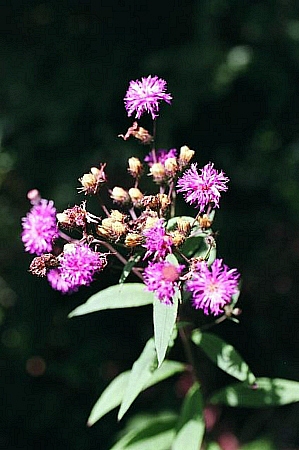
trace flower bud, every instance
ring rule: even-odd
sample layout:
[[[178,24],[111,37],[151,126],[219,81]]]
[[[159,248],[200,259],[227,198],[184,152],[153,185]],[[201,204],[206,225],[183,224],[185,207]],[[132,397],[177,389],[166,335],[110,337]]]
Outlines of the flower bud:
[[[126,215],[121,213],[120,211],[116,210],[111,210],[110,217],[111,220],[113,221],[124,222],[126,217]]]
[[[149,217],[151,216],[147,217],[146,221],[145,222],[144,228],[147,229],[151,228],[156,224],[159,219],[158,217]]]
[[[187,145],[185,145],[180,148],[179,162],[183,167],[187,165],[189,163],[193,156],[195,152],[195,151],[190,149]]]
[[[168,176],[172,177],[176,175],[178,168],[178,166],[177,161],[175,157],[170,157],[165,160],[164,165],[166,173]]]
[[[133,203],[134,204],[142,200],[143,196],[142,192],[137,188],[130,188],[128,192],[131,199]]]
[[[211,227],[213,221],[211,220],[207,214],[205,214],[201,217],[197,217],[199,218],[197,219],[201,228],[206,229]]]
[[[124,241],[125,246],[130,247],[135,247],[142,244],[143,240],[143,236],[137,233],[128,233],[125,239],[125,243]]]
[[[154,181],[159,182],[163,181],[166,175],[165,168],[162,163],[156,162],[158,163],[153,163],[151,167],[150,168],[150,173],[153,177]]]
[[[112,233],[118,237],[126,233],[126,228],[125,224],[121,222],[116,221],[112,223],[111,228]]]
[[[184,234],[184,235],[188,235],[189,234],[191,230],[191,226],[190,222],[182,218],[178,218],[177,223],[177,227],[178,231]]]
[[[142,164],[139,159],[135,157],[131,157],[128,161],[129,168],[128,169],[129,173],[135,178],[139,178],[143,171],[143,167]]]
[[[174,246],[178,247],[182,245],[185,241],[186,240],[186,236],[182,233],[177,230],[175,230],[171,235],[173,243]]]
[[[119,187],[114,187],[111,193],[111,198],[115,201],[122,204],[127,203],[131,200],[130,199],[129,195],[123,188]]]
[[[168,196],[167,194],[157,194],[157,197],[159,201],[159,206],[162,211],[168,208],[168,207],[171,203],[171,201]]]

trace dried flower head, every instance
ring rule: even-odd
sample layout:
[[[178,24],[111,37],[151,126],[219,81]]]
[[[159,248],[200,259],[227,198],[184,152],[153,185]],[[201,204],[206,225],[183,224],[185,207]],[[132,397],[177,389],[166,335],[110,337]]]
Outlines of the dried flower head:
[[[104,171],[106,164],[101,164],[100,167],[101,168],[93,167],[90,169],[90,173],[84,174],[83,177],[79,178],[80,183],[82,184],[82,188],[78,188],[79,192],[84,192],[86,196],[87,195],[95,195],[103,184],[107,182],[107,178],[105,173]]]
[[[83,206],[78,206],[76,205],[71,208],[65,210],[61,213],[58,213],[56,217],[57,217],[57,221],[63,226],[68,228],[81,227],[85,227],[87,220],[87,212],[85,208],[85,204],[81,205]]]
[[[167,86],[166,81],[156,76],[149,75],[148,77],[142,77],[141,81],[137,80],[135,81],[131,80],[124,99],[125,105],[129,118],[134,113],[136,113],[135,117],[139,119],[143,113],[150,113],[153,120],[158,116],[160,101],[164,101],[170,104],[173,96],[166,92]]]
[[[123,138],[123,140],[127,140],[132,136],[140,141],[143,145],[149,144],[154,141],[153,140],[153,136],[149,134],[148,130],[144,129],[144,128],[139,126],[137,121],[134,121],[132,127],[129,127],[125,135],[121,134],[117,136]]]
[[[139,159],[135,157],[132,157],[128,159],[128,163],[129,167],[128,170],[131,175],[135,178],[139,178],[143,172],[143,168],[142,164]]]
[[[38,203],[33,206],[24,218],[22,218],[22,226],[23,230],[21,236],[26,251],[32,254],[41,255],[41,254],[51,252],[53,247],[53,242],[58,236],[58,232],[56,220],[56,210],[54,206],[54,201],[42,199]]]
[[[113,188],[110,195],[112,199],[116,202],[121,204],[125,204],[130,202],[130,197],[127,191],[126,191],[122,188],[117,186]]]
[[[185,145],[180,148],[179,161],[181,168],[184,168],[190,161],[194,155],[195,153],[195,151],[190,149],[187,145]]]
[[[128,192],[129,195],[134,206],[139,204],[143,197],[143,195],[141,191],[137,188],[130,188]]]
[[[150,168],[150,175],[152,175],[155,182],[160,183],[164,181],[166,173],[165,168],[163,164],[159,162],[155,163],[154,162]]]
[[[124,246],[131,248],[141,245],[144,240],[144,238],[141,234],[135,233],[128,233],[126,236],[124,244],[126,245]]]
[[[29,271],[34,275],[39,276],[37,277],[42,277],[46,276],[47,270],[53,268],[54,268],[59,266],[59,262],[57,257],[50,253],[46,253],[33,259],[30,265]]]
[[[210,163],[204,166],[198,174],[197,167],[197,163],[193,163],[190,167],[177,182],[178,192],[183,192],[186,202],[192,204],[199,208],[200,212],[203,212],[205,208],[208,204],[214,204],[214,207],[219,207],[220,193],[227,190],[227,184],[229,180],[222,171],[218,172],[214,167],[214,163]]]
[[[193,272],[192,279],[186,282],[187,290],[191,292],[192,296],[192,304],[197,309],[202,309],[205,315],[211,314],[218,315],[224,312],[224,307],[231,302],[232,295],[236,294],[238,290],[238,282],[240,276],[236,269],[229,269],[228,266],[223,263],[222,259],[215,259],[209,268],[205,261],[198,262],[196,265],[196,270]]]

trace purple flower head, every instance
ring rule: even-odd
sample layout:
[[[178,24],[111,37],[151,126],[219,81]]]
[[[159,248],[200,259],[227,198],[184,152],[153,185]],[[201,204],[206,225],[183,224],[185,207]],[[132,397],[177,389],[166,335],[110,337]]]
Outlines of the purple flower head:
[[[60,291],[63,293],[71,293],[77,291],[81,285],[89,286],[94,279],[94,275],[105,267],[106,263],[106,256],[92,250],[86,245],[82,245],[66,244],[64,247],[64,252],[60,258],[60,266],[56,269],[50,270],[47,275],[48,280],[52,288]]]
[[[154,161],[153,157],[153,153],[151,152],[144,158],[144,162],[148,163],[149,167],[151,167],[155,162],[160,163],[164,165],[165,161],[169,158],[176,158],[177,156],[177,149],[173,148],[169,150],[164,149],[160,149],[156,150],[156,161]]]
[[[184,266],[180,265],[176,266],[166,261],[162,261],[154,263],[150,261],[148,267],[145,268],[144,273],[144,281],[146,285],[146,289],[155,293],[156,297],[163,303],[168,304],[172,304],[172,299],[178,286],[179,277]]]
[[[56,220],[56,210],[53,201],[49,200],[41,199],[38,203],[33,206],[26,216],[22,218],[22,226],[23,230],[21,236],[26,251],[32,254],[40,255],[44,253],[48,253],[52,251],[53,244],[53,240],[58,237],[58,232]]]
[[[131,80],[124,99],[125,105],[129,118],[135,111],[136,113],[135,118],[140,118],[143,113],[150,113],[153,120],[158,116],[159,106],[159,101],[164,101],[170,104],[172,99],[172,96],[166,92],[167,85],[166,81],[156,76],[149,75],[148,77],[142,77],[141,81],[137,80],[135,81]]]
[[[163,219],[159,219],[153,226],[144,230],[143,233],[146,239],[145,243],[142,245],[148,250],[145,254],[144,259],[153,254],[153,260],[163,259],[168,255],[166,254],[172,253],[172,246],[173,242],[171,236],[167,235],[166,232]]]
[[[214,163],[209,163],[202,168],[199,174],[197,170],[197,163],[193,163],[189,169],[185,171],[182,177],[178,179],[177,186],[178,187],[177,192],[184,192],[184,197],[187,203],[194,204],[203,212],[205,208],[209,203],[213,203],[215,207],[219,208],[220,192],[225,191],[227,190],[226,182],[228,184],[229,178],[225,176],[223,171],[218,172],[214,167]]]
[[[186,286],[188,291],[192,292],[192,304],[197,309],[202,309],[205,314],[219,315],[223,310],[224,306],[231,302],[231,298],[238,290],[238,283],[240,275],[236,269],[229,269],[227,265],[223,264],[222,259],[215,259],[209,268],[205,261],[198,264],[198,271],[195,271],[191,280],[187,281]]]

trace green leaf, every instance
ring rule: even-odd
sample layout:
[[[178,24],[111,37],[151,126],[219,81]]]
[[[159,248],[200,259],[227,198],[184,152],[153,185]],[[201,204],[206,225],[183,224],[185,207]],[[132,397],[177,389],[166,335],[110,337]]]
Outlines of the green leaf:
[[[186,448],[186,444],[188,444],[188,450],[196,450],[200,449],[204,434],[205,426],[203,416],[203,401],[198,383],[194,383],[192,387],[189,390],[184,400],[184,401],[178,425],[178,432],[171,448],[173,450],[179,450]]]
[[[86,425],[91,426],[106,414],[121,404],[130,376],[131,371],[126,371],[117,376],[107,387],[103,392],[93,407]],[[185,365],[179,362],[167,360],[164,360],[163,364],[156,370],[152,373],[152,377],[148,381],[143,388],[143,390],[160,382],[180,372],[182,372],[186,369]]]
[[[142,283],[125,283],[127,284],[114,285],[97,293],[92,296],[83,304],[79,306],[71,312],[69,313],[68,317],[71,318],[75,316],[83,315],[98,311],[109,309],[136,307],[142,306],[153,303],[154,294],[145,290],[145,285]]]
[[[178,308],[178,304],[180,299],[180,292],[178,288],[172,300],[173,304],[170,305],[162,303],[158,298],[154,297],[153,310],[154,334],[155,347],[157,354],[158,362],[158,366],[160,366],[164,360],[169,343],[173,333],[174,326],[176,321]]]
[[[112,380],[112,381],[108,386],[103,392],[93,407],[87,422],[87,426],[91,426],[102,417],[115,408],[120,405],[123,397],[123,394],[127,386],[130,374],[130,370],[122,373]]]
[[[256,378],[254,385],[248,385],[248,383],[238,383],[230,385],[225,388],[220,390],[213,395],[210,400],[211,403],[223,403],[235,407],[247,407],[256,408],[274,406],[283,405],[299,401],[299,382],[290,380],[277,378],[273,379],[269,378]]]
[[[177,419],[177,415],[172,413],[162,413],[154,415],[134,417],[129,423],[126,434],[115,444],[111,450],[138,449],[146,449],[165,450],[169,449],[173,440],[175,433],[174,427]]]
[[[203,333],[197,329],[192,332],[192,341],[203,350],[208,357],[220,368],[227,373],[241,381],[246,381],[251,384],[255,382],[255,377],[249,368],[247,364],[240,355],[234,348],[234,347],[215,335],[210,333]]]
[[[149,382],[153,372],[157,366],[157,356],[156,354],[154,340],[151,338],[146,344],[140,356],[133,365],[125,392],[123,397],[118,415],[118,420],[122,420],[121,419],[139,394],[144,388],[145,384]]]
[[[124,267],[120,278],[119,281],[120,284],[124,283],[124,282],[130,273],[132,269],[139,261],[141,257],[141,255],[137,253],[135,254],[129,258],[128,262],[126,263]]]

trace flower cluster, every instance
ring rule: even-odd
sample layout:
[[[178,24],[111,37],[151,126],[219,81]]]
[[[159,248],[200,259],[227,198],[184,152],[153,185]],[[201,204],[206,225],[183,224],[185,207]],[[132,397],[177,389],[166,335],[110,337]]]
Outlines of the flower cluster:
[[[142,161],[135,156],[129,157],[127,172],[132,182],[131,187],[109,186],[105,162],[93,168],[78,179],[81,185],[78,191],[86,196],[97,196],[103,215],[94,215],[86,209],[86,201],[57,213],[53,202],[41,198],[35,189],[29,196],[33,208],[22,220],[23,231],[21,236],[26,251],[36,255],[30,266],[30,272],[40,277],[46,277],[52,288],[65,294],[75,292],[82,286],[88,286],[107,265],[107,258],[117,258],[125,265],[128,261],[123,254],[126,248],[129,257],[133,256],[140,265],[131,269],[143,282],[146,290],[153,292],[162,303],[170,306],[177,291],[182,294],[182,301],[191,296],[191,304],[196,309],[201,309],[204,314],[220,315],[238,290],[239,274],[236,269],[230,269],[219,259],[210,260],[211,249],[215,247],[215,235],[212,230],[214,210],[219,207],[221,194],[227,190],[229,179],[222,170],[218,172],[211,161],[200,169],[197,162],[189,164],[196,152],[183,144],[180,149],[155,149],[155,126],[151,134],[135,120],[126,133],[117,135],[126,141],[132,137],[151,148]],[[124,99],[125,107],[129,117],[133,115],[139,120],[143,114],[150,114],[153,120],[157,119],[161,102],[171,103],[172,97],[167,91],[166,80],[150,75],[139,80],[131,81]],[[194,218],[175,217],[176,192],[183,194],[186,202],[198,209]],[[145,174],[151,176],[157,191],[146,195],[142,188],[142,178]]]

